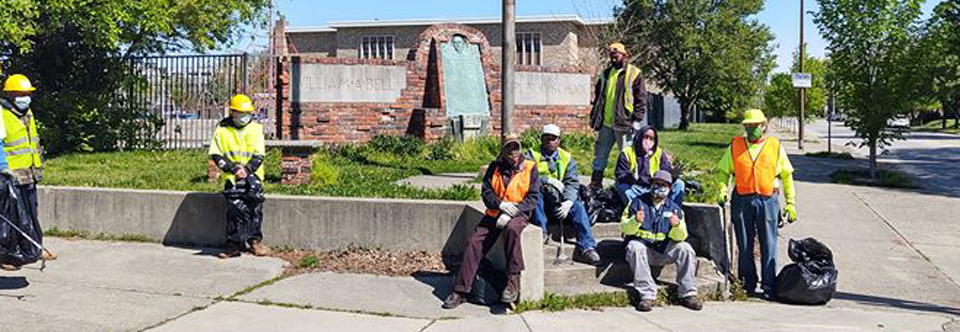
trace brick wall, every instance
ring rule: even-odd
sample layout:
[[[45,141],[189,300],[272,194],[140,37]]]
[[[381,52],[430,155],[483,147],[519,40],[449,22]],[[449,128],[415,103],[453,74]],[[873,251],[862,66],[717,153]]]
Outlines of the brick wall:
[[[499,136],[501,128],[501,115],[500,66],[492,47],[483,32],[470,27],[452,23],[432,26],[422,32],[410,47],[405,60],[394,60],[331,58],[319,56],[293,56],[283,58],[280,68],[279,92],[281,109],[278,115],[278,130],[284,139],[318,140],[327,143],[363,143],[377,135],[413,135],[431,141],[446,136],[449,131],[445,110],[442,75],[443,66],[439,54],[439,43],[448,42],[454,35],[463,35],[471,43],[479,45],[491,111],[489,134]],[[290,100],[291,68],[296,63],[312,63],[346,65],[371,65],[404,67],[407,72],[407,85],[398,99],[390,103],[294,103]],[[588,106],[516,106],[513,122],[515,134],[531,128],[538,128],[547,123],[556,123],[567,131],[588,131],[588,118],[590,110]],[[594,68],[519,66],[518,71],[593,74]]]

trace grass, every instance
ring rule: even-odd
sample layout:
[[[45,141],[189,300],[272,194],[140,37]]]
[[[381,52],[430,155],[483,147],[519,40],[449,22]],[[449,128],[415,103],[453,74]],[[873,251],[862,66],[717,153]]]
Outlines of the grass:
[[[831,173],[830,177],[833,182],[843,184],[896,188],[915,189],[920,188],[913,179],[903,173],[887,170],[878,170],[878,179],[874,180],[870,178],[869,171],[864,169],[843,169]]]
[[[513,312],[517,314],[529,311],[546,311],[551,312],[577,309],[586,310],[598,310],[607,307],[628,307],[634,304],[627,291],[575,295],[562,295],[550,293],[545,293],[543,299],[538,301],[521,301],[515,308]],[[655,306],[678,305],[680,300],[675,291],[670,291],[668,287],[659,287],[656,300],[652,301]],[[722,301],[721,294],[698,294],[699,299],[704,302],[709,301]],[[732,288],[734,301],[746,297],[744,292],[739,292]]]
[[[63,230],[56,227],[44,231],[43,234],[45,236],[62,238],[76,240],[87,240],[106,241],[129,242],[159,243],[159,241],[143,235],[137,234],[118,234],[120,235],[101,233],[92,233],[85,231]]]
[[[416,175],[461,172],[476,172],[495,158],[499,149],[499,139],[492,137],[483,137],[460,143],[449,140],[428,144],[408,138],[382,137],[362,146],[348,145],[321,149],[314,156],[311,183],[296,185],[280,185],[280,151],[275,149],[267,150],[265,191],[272,194],[327,196],[457,200],[479,200],[479,190],[467,184],[445,189],[424,189],[394,183],[399,180]],[[82,153],[63,155],[46,160],[46,184],[60,186],[99,187],[188,191],[201,192],[219,192],[222,188],[221,184],[207,182],[207,151],[205,150],[135,151],[104,153]],[[693,178],[702,183],[706,194],[688,195],[688,201],[695,202],[715,201],[716,186],[712,170],[724,151],[731,137],[739,135],[742,129],[737,124],[693,124],[688,131],[668,130],[661,132],[661,146],[675,157],[674,164],[684,164],[687,174],[697,173]],[[569,150],[579,165],[580,173],[590,175],[593,156],[594,135],[571,133],[564,136],[563,146]],[[612,178],[619,151],[611,151],[605,176]],[[525,147],[531,147],[538,141],[536,131],[524,133]]]
[[[821,151],[822,152],[810,152],[806,153],[806,156],[819,158],[823,158],[843,160],[854,160],[855,158],[849,153],[845,152],[841,153]]]
[[[960,129],[956,128],[957,119],[949,119],[946,121],[947,129],[942,129],[942,120],[932,120],[921,126],[914,126],[910,129],[913,131],[922,132],[936,132],[952,134],[956,135],[960,135]]]

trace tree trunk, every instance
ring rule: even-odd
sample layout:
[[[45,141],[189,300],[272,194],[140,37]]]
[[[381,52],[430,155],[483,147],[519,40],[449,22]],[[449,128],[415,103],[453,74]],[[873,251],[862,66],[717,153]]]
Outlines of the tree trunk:
[[[687,130],[689,126],[688,117],[690,113],[692,105],[692,102],[680,99],[680,107],[681,111],[679,129],[682,130]]]
[[[869,148],[870,170],[870,175],[871,179],[875,181],[878,179],[877,172],[877,140],[871,140],[869,144]]]

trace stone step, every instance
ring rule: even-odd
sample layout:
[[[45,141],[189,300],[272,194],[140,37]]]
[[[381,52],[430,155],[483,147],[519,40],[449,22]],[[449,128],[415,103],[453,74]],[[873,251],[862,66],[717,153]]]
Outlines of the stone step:
[[[593,235],[595,239],[610,238],[621,238],[620,223],[597,223],[592,228]],[[569,243],[575,241],[577,235],[575,230],[572,225],[565,224],[563,230]],[[548,231],[551,235],[551,239],[554,241],[559,241],[560,228],[559,224],[550,224],[548,227]]]
[[[618,259],[622,260],[625,256],[625,249],[623,240],[620,238],[607,238],[603,239],[597,239],[597,245],[596,249],[601,258],[607,260]],[[553,260],[557,257],[560,247],[560,243],[551,241],[551,243],[544,245],[544,258],[548,264],[552,264]],[[567,256],[572,258],[574,254],[576,245],[575,239],[571,239],[570,242],[566,242],[563,246],[563,251]]]
[[[551,256],[548,260],[545,256],[546,261],[544,267],[544,287],[547,292],[569,294],[583,294],[596,292],[598,285],[626,289],[633,279],[633,275],[629,268],[629,264],[621,258],[617,259],[603,259],[597,267],[577,262],[572,262],[560,265],[555,265]],[[702,290],[715,290],[718,283],[724,279],[716,270],[711,261],[698,256],[698,265],[696,273],[698,280],[698,288]],[[654,268],[653,275],[661,284],[674,284],[676,276],[676,267],[671,264],[658,269]]]

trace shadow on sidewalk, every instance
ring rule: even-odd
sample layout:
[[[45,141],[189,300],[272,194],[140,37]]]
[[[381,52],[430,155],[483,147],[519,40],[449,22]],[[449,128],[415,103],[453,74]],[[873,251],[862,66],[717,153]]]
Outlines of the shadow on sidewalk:
[[[935,304],[892,298],[841,292],[836,292],[833,298],[836,299],[853,301],[859,304],[878,307],[884,307],[915,311],[934,313],[940,313],[960,316],[960,309],[956,308],[942,306]]]
[[[453,278],[455,272],[443,273],[437,272],[419,271],[412,274],[415,280],[430,286],[434,288],[432,294],[438,299],[437,306],[441,305],[442,301],[446,299],[452,291],[453,287]],[[502,304],[488,306],[491,314],[499,315],[507,313],[506,305]],[[469,302],[464,305],[478,305]]]
[[[26,288],[30,284],[25,277],[21,276],[14,277],[0,277],[0,290],[10,290]]]

